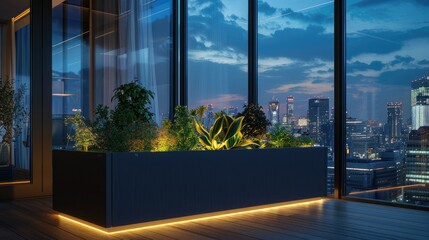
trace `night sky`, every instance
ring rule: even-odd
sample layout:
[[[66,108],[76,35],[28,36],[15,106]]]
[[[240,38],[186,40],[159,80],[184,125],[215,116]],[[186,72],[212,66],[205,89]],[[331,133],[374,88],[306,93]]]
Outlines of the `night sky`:
[[[410,81],[429,73],[429,19],[427,15],[429,8],[429,1],[423,0],[400,1],[396,0],[348,0],[347,5],[347,105],[349,116],[365,119],[371,119],[386,122],[386,103],[390,101],[402,101],[404,106],[404,120],[410,117]],[[286,96],[291,95],[295,97],[296,116],[306,116],[309,98],[316,96],[329,97],[333,106],[333,51],[334,47],[333,24],[334,1],[318,0],[259,0],[259,102],[265,107],[272,98],[278,98],[282,104],[281,112],[285,113]],[[221,109],[226,106],[241,106],[247,98],[247,0],[189,0],[189,17],[189,105],[193,107],[203,104],[214,104],[215,108]]]

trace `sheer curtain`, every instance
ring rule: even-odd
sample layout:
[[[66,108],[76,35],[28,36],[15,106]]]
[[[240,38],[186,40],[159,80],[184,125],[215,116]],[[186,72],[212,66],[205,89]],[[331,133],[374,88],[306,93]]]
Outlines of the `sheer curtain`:
[[[16,65],[15,88],[17,90],[23,86],[25,90],[23,102],[21,103],[26,109],[30,109],[30,24],[17,31],[15,35],[16,47]],[[24,125],[21,134],[15,138],[14,146],[15,164],[16,167],[29,170],[30,168],[30,162],[29,158],[30,148],[29,150],[30,131],[29,120]]]
[[[151,1],[120,0],[116,1],[109,0],[100,2],[94,6],[104,12],[95,16],[95,22],[96,68],[95,90],[96,92],[96,104],[103,104],[113,106],[110,102],[113,90],[120,85],[134,81],[138,81],[145,87],[155,93],[155,97],[152,103],[152,111],[154,114],[154,121],[161,123],[162,119],[162,115],[160,111],[159,100],[162,97],[158,91],[157,73],[156,68],[157,61],[155,51],[152,15],[153,17]]]

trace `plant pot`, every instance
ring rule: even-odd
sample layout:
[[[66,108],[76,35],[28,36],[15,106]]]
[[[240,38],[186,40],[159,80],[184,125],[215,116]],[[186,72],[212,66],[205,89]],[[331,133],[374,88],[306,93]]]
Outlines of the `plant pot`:
[[[0,166],[9,166],[10,164],[10,145],[7,143],[3,142],[1,143],[0,144]]]
[[[114,227],[132,224],[149,222],[215,212],[326,196],[327,162],[327,148],[289,148],[284,149],[233,150],[227,151],[150,152],[134,153],[102,153],[54,150],[53,155],[53,206],[55,210],[103,227]]]

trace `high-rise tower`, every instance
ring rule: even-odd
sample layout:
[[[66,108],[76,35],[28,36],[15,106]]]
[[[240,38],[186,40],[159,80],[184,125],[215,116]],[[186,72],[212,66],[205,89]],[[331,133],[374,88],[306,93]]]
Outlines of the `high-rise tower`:
[[[313,98],[309,99],[308,106],[308,111],[309,129],[310,133],[313,138],[314,139],[320,143],[321,139],[321,134],[322,126],[323,126],[329,123],[329,98],[324,98],[316,97],[318,98]]]
[[[418,79],[411,82],[411,88],[412,86],[411,95],[412,120],[412,130],[416,130],[423,126],[429,126],[429,75]]]
[[[268,109],[268,116],[269,120],[273,126],[278,123],[280,123],[280,110],[279,101],[277,100],[273,100],[269,102]]]
[[[293,96],[289,96],[287,97],[286,108],[286,112],[287,124],[291,125],[294,120],[294,98]]]
[[[388,140],[389,143],[393,143],[396,139],[401,137],[402,127],[402,102],[388,102],[387,105],[387,119],[386,132],[386,136]]]

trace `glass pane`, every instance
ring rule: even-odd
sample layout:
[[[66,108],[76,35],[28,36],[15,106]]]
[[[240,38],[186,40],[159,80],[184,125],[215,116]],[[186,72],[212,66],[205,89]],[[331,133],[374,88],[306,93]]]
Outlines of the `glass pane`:
[[[171,57],[172,53],[172,0],[162,1],[106,0],[93,0],[93,38],[94,44],[93,48],[94,54],[94,104],[113,105],[111,101],[113,90],[120,85],[133,81],[137,81],[155,94],[151,109],[154,114],[154,120],[159,124],[165,119],[169,119],[170,101]]]
[[[225,0],[221,1],[203,0],[189,0],[188,5],[188,104],[191,109],[203,105],[208,106],[208,111],[205,121],[212,122],[214,117],[213,112],[224,111],[231,115],[235,115],[242,108],[248,97],[247,57],[248,47],[248,2],[244,0]]]
[[[52,59],[52,91],[53,95],[52,104],[53,144],[53,148],[65,148],[68,146],[67,135],[70,131],[64,123],[65,118],[75,113],[81,113],[88,118],[89,113],[88,92],[89,71],[88,73],[89,63],[89,13],[87,9],[89,6],[89,2],[83,3],[79,1],[66,1],[53,7],[53,15],[52,36],[53,40]]]
[[[429,156],[427,135],[429,127],[429,77],[428,73],[429,61],[429,26],[427,15],[429,8],[425,1],[400,1],[393,3],[386,1],[347,0],[347,7],[347,154],[347,194],[352,197],[372,199],[383,201],[422,205],[429,205]]]
[[[64,119],[68,116],[79,112],[87,119],[92,117],[95,107],[100,104],[114,107],[112,100],[113,90],[123,84],[136,81],[155,93],[151,110],[154,114],[154,120],[159,124],[165,119],[169,118],[170,102],[172,39],[171,33],[172,1],[99,0],[85,1],[74,0],[60,1],[53,0],[53,7],[53,101],[53,142],[54,148],[72,148],[73,144],[68,142],[67,135],[72,130],[64,124]]]
[[[316,0],[297,1],[259,0],[258,5],[259,16],[258,23],[258,40],[259,102],[266,110],[266,114],[272,124],[272,128],[283,126],[292,134],[298,137],[305,136],[310,136],[316,146],[325,146],[329,148],[328,167],[328,194],[332,194],[334,187],[333,137],[334,51],[334,35],[333,31],[334,25],[334,1],[321,2]]]
[[[30,27],[29,2],[24,1],[21,3],[10,7],[8,16],[1,16],[0,19],[0,119],[0,182],[20,182],[25,183],[31,181],[31,150],[30,111],[31,105],[30,91],[31,87],[30,72]]]

